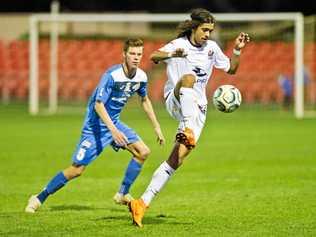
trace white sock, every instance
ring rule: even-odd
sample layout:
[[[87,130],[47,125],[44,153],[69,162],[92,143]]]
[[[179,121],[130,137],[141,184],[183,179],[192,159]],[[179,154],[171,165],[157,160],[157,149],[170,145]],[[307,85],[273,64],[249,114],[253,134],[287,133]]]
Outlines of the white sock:
[[[184,118],[183,119],[184,122],[186,127],[193,128],[193,121],[196,115],[196,105],[197,107],[196,98],[196,94],[193,88],[181,87],[180,90],[180,101],[182,114]]]
[[[175,171],[169,164],[165,161],[157,168],[152,177],[152,179],[149,185],[144,193],[141,198],[148,207],[153,198],[157,195],[167,182],[171,176]]]

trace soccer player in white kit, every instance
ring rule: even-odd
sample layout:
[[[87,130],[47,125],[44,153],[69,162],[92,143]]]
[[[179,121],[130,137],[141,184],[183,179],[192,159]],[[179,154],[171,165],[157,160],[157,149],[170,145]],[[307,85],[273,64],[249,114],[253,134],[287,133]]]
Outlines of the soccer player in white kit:
[[[133,221],[137,226],[142,227],[142,220],[146,209],[152,200],[166,183],[175,171],[182,163],[184,159],[196,145],[199,138],[205,122],[207,108],[206,87],[208,80],[212,73],[213,67],[221,69],[230,74],[235,74],[238,68],[241,51],[250,40],[248,34],[241,32],[236,39],[232,57],[228,58],[221,50],[215,41],[209,40],[210,34],[214,30],[215,20],[208,10],[199,8],[193,10],[191,14],[191,19],[180,23],[178,27],[179,32],[178,37],[158,50],[153,52],[151,56],[151,60],[156,63],[163,61],[167,66],[167,75],[168,79],[165,85],[164,92],[164,96],[167,110],[172,117],[179,121],[179,124],[174,147],[168,159],[162,163],[154,173],[151,181],[141,198],[130,202],[129,207],[132,215]]]

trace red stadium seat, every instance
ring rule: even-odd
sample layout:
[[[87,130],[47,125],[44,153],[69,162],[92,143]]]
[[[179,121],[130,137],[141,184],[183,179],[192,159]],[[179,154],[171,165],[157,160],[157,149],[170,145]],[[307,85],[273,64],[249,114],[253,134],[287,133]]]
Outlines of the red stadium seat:
[[[232,84],[238,87],[241,91],[245,101],[251,103],[256,101],[260,101],[264,103],[277,102],[282,99],[282,95],[277,83],[278,74],[284,74],[292,77],[294,72],[294,44],[285,42],[251,42],[243,51],[241,64],[237,75],[232,76],[215,69],[212,81],[207,89],[207,94],[210,96],[217,86],[224,84]],[[58,46],[58,52],[59,94],[66,99],[84,99],[90,94],[99,80],[102,73],[109,67],[114,64],[121,63],[122,59],[122,52],[123,43],[119,40],[60,40]],[[29,45],[27,41],[15,40],[5,44],[0,40],[0,88],[5,87],[9,89],[11,95],[24,99],[28,92],[27,85],[24,81],[28,81],[29,59]],[[39,47],[39,64],[40,92],[41,96],[47,97],[48,93],[48,82],[50,62],[49,52],[50,46],[48,40],[40,40]],[[144,55],[141,68],[148,72],[152,69],[154,65],[149,58],[151,52],[158,49],[167,42],[147,39],[144,46]],[[316,63],[313,57],[316,53],[316,43],[306,44],[306,65],[312,75],[316,75]],[[164,79],[154,79],[150,84],[149,88],[154,100],[161,100],[163,92]],[[225,50],[227,54],[231,55],[234,42],[229,42]],[[22,76],[20,71],[26,72]]]

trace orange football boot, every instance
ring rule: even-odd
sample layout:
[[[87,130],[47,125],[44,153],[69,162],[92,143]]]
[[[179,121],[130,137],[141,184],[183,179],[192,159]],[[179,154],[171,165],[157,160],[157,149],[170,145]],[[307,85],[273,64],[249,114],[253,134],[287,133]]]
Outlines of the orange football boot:
[[[142,199],[136,199],[138,200],[133,200],[128,204],[129,208],[130,211],[132,215],[133,223],[139,227],[143,227],[142,222],[142,220],[144,216],[146,209],[147,208],[146,205]]]
[[[186,127],[184,130],[185,131],[181,131],[176,134],[176,141],[184,145],[190,150],[194,148],[196,144],[195,141],[194,133],[193,133],[192,129]]]

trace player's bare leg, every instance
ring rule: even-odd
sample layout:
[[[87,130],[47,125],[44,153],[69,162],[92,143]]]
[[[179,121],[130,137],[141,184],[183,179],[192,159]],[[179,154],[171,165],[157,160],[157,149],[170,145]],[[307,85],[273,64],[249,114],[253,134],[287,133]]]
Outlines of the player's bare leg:
[[[129,193],[129,189],[138,176],[141,170],[143,164],[147,158],[150,153],[150,150],[146,144],[142,141],[138,141],[134,143],[127,146],[126,148],[133,156],[125,172],[125,175],[121,184],[121,186],[118,192],[114,195],[113,199],[116,204],[125,205],[126,205],[134,199]]]
[[[67,180],[69,181],[77,177],[81,176],[85,169],[85,166],[83,165],[78,165],[74,164],[70,166],[63,171],[63,173]]]
[[[179,168],[183,163],[184,159],[188,156],[188,154],[192,151],[186,147],[186,146],[177,142],[176,143],[172,151],[167,161],[167,162],[170,166],[171,167],[175,170]]]
[[[196,115],[197,105],[196,101],[197,99],[193,87],[196,80],[195,76],[190,74],[182,75],[182,78],[178,81],[174,90],[175,97],[179,101],[181,105],[181,109],[185,126],[184,130],[178,132],[176,136],[176,140],[180,143],[185,145],[189,150],[194,148],[196,144],[194,133],[192,129],[194,121]]]
[[[152,200],[160,191],[165,185],[177,168],[181,166],[185,157],[190,153],[190,150],[184,145],[177,142],[176,143],[167,161],[163,162],[154,173],[151,181],[149,185],[144,193],[140,199],[134,200],[129,203],[129,208],[132,215],[133,223],[138,226],[142,228],[142,220],[144,216],[146,210]]]

